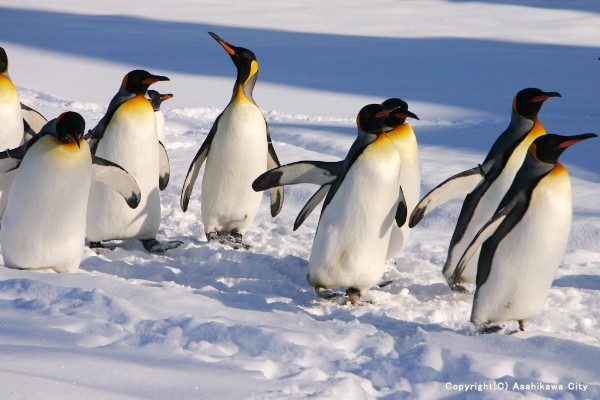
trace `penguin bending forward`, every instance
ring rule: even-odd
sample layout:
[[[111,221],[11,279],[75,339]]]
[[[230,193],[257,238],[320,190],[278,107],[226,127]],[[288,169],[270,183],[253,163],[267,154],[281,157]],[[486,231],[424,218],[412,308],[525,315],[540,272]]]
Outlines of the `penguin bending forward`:
[[[139,187],[133,178],[118,165],[92,155],[87,143],[82,138],[85,122],[79,113],[67,112],[46,124],[38,135],[20,147],[0,152],[0,173],[16,169],[16,174],[0,230],[0,238],[5,266],[18,269],[49,270],[59,272],[73,272],[79,268],[85,242],[86,213],[91,179],[97,180],[116,190],[129,207],[136,208],[141,195]]]
[[[359,134],[344,161],[327,163],[315,161],[293,163],[270,171],[258,177],[253,186],[258,191],[276,184],[315,183],[323,185],[316,195],[325,187],[326,194],[310,256],[308,282],[316,288],[318,296],[321,289],[346,288],[347,299],[352,303],[356,303],[364,292],[379,282],[383,275],[392,225],[403,226],[408,212],[400,184],[400,154],[393,140],[384,134],[384,121],[390,111],[377,104],[371,104],[362,108],[357,117]]]
[[[87,216],[87,226],[86,233],[91,247],[103,247],[101,241],[112,240],[139,239],[148,252],[162,252],[179,246],[182,241],[170,241],[160,242],[155,238],[161,221],[161,214],[159,190],[164,189],[168,183],[169,173],[168,159],[163,145],[158,141],[156,120],[152,106],[145,96],[149,86],[155,82],[170,80],[166,77],[155,75],[143,70],[133,70],[124,77],[120,89],[110,102],[107,112],[94,129],[90,131],[88,137],[92,153],[122,166],[135,178],[141,189],[142,195],[139,208],[133,210],[125,206],[116,194],[104,186],[92,183]]]
[[[243,235],[254,218],[262,200],[262,194],[253,191],[251,185],[256,177],[268,170],[280,166],[279,161],[272,144],[267,124],[261,111],[252,98],[252,93],[257,79],[258,63],[254,53],[247,49],[231,45],[212,32],[208,32],[230,56],[237,69],[237,75],[231,100],[224,110],[217,118],[191,164],[181,192],[180,204],[183,211],[187,210],[193,187],[202,165],[206,161],[202,184],[201,212],[207,240],[216,240],[236,248],[249,248],[241,242]],[[271,215],[276,216],[281,210],[283,203],[283,187],[276,187],[271,192]]]
[[[557,160],[567,147],[598,135],[586,134],[574,136],[564,136],[549,134],[538,138],[530,145],[524,162],[516,174],[514,181],[501,201],[492,218],[483,225],[462,256],[452,277],[452,283],[458,282],[470,259],[476,257],[478,253],[476,287],[471,317],[471,321],[478,326],[512,320],[518,320],[520,329],[524,330],[524,321],[537,317],[542,311],[544,302],[564,253],[570,229],[572,214],[572,199],[570,179],[566,169]]]
[[[426,215],[439,206],[458,196],[466,195],[449,247],[446,261],[442,272],[448,283],[453,275],[458,261],[477,232],[493,214],[502,198],[510,186],[525,157],[530,144],[538,137],[546,133],[537,116],[545,100],[551,97],[561,97],[558,92],[545,92],[535,88],[527,88],[518,92],[513,101],[510,125],[497,139],[482,164],[453,176],[443,182],[426,195],[412,212],[408,226],[413,227]],[[471,261],[463,269],[460,278],[450,285],[453,290],[466,290],[459,283],[465,282],[474,283],[477,269],[476,261]]]

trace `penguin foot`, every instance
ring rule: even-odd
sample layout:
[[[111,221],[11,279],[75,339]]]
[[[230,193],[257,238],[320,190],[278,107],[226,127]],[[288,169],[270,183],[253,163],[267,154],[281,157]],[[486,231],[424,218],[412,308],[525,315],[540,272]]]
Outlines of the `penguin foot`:
[[[489,325],[491,326],[486,326],[481,328],[481,333],[486,334],[500,333],[505,327],[501,325]]]
[[[461,284],[455,284],[451,286],[450,287],[450,288],[453,292],[465,294],[472,294],[475,292],[474,291]]]
[[[344,293],[336,292],[330,289],[326,289],[317,287],[315,289],[315,293],[317,297],[318,298],[330,301],[339,299],[343,297],[344,297]]]
[[[184,242],[180,241],[168,241],[160,242],[154,238],[148,239],[141,239],[140,241],[143,245],[146,250],[151,253],[163,253],[169,250],[174,249],[180,246]]]
[[[217,238],[221,244],[229,246],[237,250],[242,249],[247,250],[251,248],[251,246],[247,244],[242,243],[242,235],[238,229],[235,229],[228,234],[224,235],[218,235]]]
[[[525,331],[524,327],[525,325],[525,321],[523,320],[518,320],[519,327],[519,331]]]
[[[356,305],[361,299],[361,293],[359,289],[350,287],[346,291],[346,295],[347,301],[351,303],[352,305]]]
[[[115,249],[115,247],[110,247],[103,244],[99,241],[97,242],[89,242],[88,247],[98,254],[103,253],[101,252],[111,251]]]

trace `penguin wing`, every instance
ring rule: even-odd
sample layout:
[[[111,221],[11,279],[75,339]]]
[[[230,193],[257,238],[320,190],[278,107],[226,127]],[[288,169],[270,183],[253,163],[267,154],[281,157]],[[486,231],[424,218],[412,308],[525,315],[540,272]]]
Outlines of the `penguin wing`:
[[[437,186],[426,195],[419,203],[412,212],[409,221],[409,227],[413,227],[417,225],[421,219],[436,208],[458,196],[466,195],[471,192],[484,181],[485,175],[480,165],[469,170],[464,171],[449,178]]]
[[[331,186],[329,183],[320,187],[313,195],[305,205],[298,215],[295,221],[293,229],[295,231],[313,211],[317,205],[321,203],[327,194]]]
[[[187,209],[194,184],[199,174],[201,168],[207,156],[213,139],[217,129],[217,125],[222,114],[218,116],[206,138],[199,149],[190,166],[183,185],[180,197],[180,205],[184,213]]]
[[[117,164],[92,154],[92,179],[108,186],[118,192],[126,201],[130,208],[135,209],[139,204],[141,197],[141,191],[136,181],[127,171]]]
[[[159,141],[159,188],[162,192],[167,186],[169,181],[170,175],[170,165],[169,158],[163,143]]]
[[[284,196],[284,191],[283,186],[278,186],[270,189],[270,208],[272,217],[276,216],[281,210],[283,206]],[[269,134],[267,130],[268,149],[268,153],[267,166],[268,170],[270,170],[281,166],[275,151]]]
[[[12,149],[8,149],[0,152],[0,173],[6,173],[15,170],[19,167],[21,162],[29,148],[42,136],[36,135],[28,141],[20,146],[16,148]]]
[[[408,211],[407,213],[407,206],[405,198],[403,192],[402,188],[400,185],[399,190],[398,204],[395,215],[395,220],[396,222],[398,227],[402,227],[405,223],[407,218]]]
[[[453,286],[457,284],[467,264],[474,255],[490,237],[495,236],[491,240],[499,241],[522,219],[527,207],[527,196],[523,193],[514,197],[498,210],[495,214],[478,232],[467,248],[459,261],[451,279],[450,285]],[[477,286],[482,281],[487,280],[491,267],[491,258],[488,263],[479,262],[477,272]],[[501,233],[499,236],[495,233]]]
[[[25,139],[28,140],[34,136],[39,133],[42,128],[48,121],[42,114],[35,110],[22,103],[21,104],[21,113],[23,118],[25,134]]]
[[[253,182],[252,186],[255,191],[261,191],[283,185],[289,185],[303,183],[309,183],[316,184],[321,186],[329,184],[336,180],[344,171],[344,161],[329,162],[313,161],[302,161],[285,165],[268,171],[262,174]]]

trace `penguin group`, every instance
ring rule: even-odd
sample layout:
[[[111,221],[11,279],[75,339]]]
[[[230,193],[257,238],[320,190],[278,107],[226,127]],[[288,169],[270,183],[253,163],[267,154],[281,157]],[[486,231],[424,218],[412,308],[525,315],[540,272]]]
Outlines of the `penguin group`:
[[[180,206],[184,213],[189,208],[195,181],[202,175],[200,209],[207,241],[243,250],[252,248],[242,239],[259,210],[263,191],[270,190],[270,212],[274,218],[283,208],[284,186],[310,183],[319,187],[298,214],[293,226],[294,231],[323,203],[308,262],[307,280],[319,298],[360,305],[366,292],[383,281],[386,263],[399,255],[416,225],[436,208],[457,197],[465,196],[441,273],[452,291],[473,295],[471,322],[487,333],[498,331],[507,321],[517,321],[523,331],[525,322],[539,315],[565,250],[572,218],[572,199],[569,175],[558,158],[569,146],[597,136],[591,133],[568,136],[547,133],[537,117],[545,101],[562,95],[529,87],[518,92],[513,100],[509,126],[500,134],[482,163],[443,181],[420,200],[421,180],[417,136],[407,120],[419,120],[406,101],[396,97],[362,107],[356,115],[357,134],[344,159],[337,161],[308,160],[282,165],[277,156],[265,117],[252,97],[259,70],[257,57],[251,50],[233,45],[216,34],[208,32],[231,58],[237,72],[231,99],[218,116],[192,160],[181,189]],[[149,253],[162,253],[182,245],[181,240],[157,240],[161,219],[160,192],[168,186],[170,174],[162,102],[174,96],[149,89],[152,84],[170,79],[141,69],[127,72],[100,122],[86,133],[84,117],[70,110],[49,121],[35,110],[21,103],[16,89],[8,76],[8,56],[0,47],[0,242],[6,268],[72,272],[78,269],[86,245],[101,252],[108,240],[138,240]],[[43,200],[31,195],[32,186]]]

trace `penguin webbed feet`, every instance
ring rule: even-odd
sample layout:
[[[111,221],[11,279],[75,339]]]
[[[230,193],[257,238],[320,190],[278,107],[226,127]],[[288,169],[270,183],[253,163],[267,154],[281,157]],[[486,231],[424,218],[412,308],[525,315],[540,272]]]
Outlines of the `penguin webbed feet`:
[[[217,232],[210,232],[206,233],[207,240],[210,241],[216,240],[223,245],[229,246],[236,250],[240,249],[249,250],[252,246],[242,243],[243,236],[238,229],[235,229],[230,232],[226,233],[226,232],[221,233]]]
[[[104,244],[100,241],[90,241],[88,245],[89,248],[98,254],[103,253],[101,252],[111,251],[115,250],[116,247],[112,246],[108,246]]]
[[[367,304],[372,304],[372,302],[367,300],[367,301],[362,300],[361,293],[359,289],[353,287],[349,288],[345,292],[338,292],[333,290],[320,287],[315,287],[315,293],[318,299],[335,302],[342,306],[347,305],[354,305],[352,306]]]
[[[501,334],[510,335],[514,334],[518,332],[523,332],[525,323],[524,320],[518,320],[518,329],[509,329],[506,325],[502,324],[490,324],[480,327],[480,333],[485,334]]]
[[[154,238],[148,239],[139,239],[146,251],[150,253],[163,253],[169,250],[174,249],[180,246],[183,242],[178,240],[170,241],[165,241],[161,242]]]

